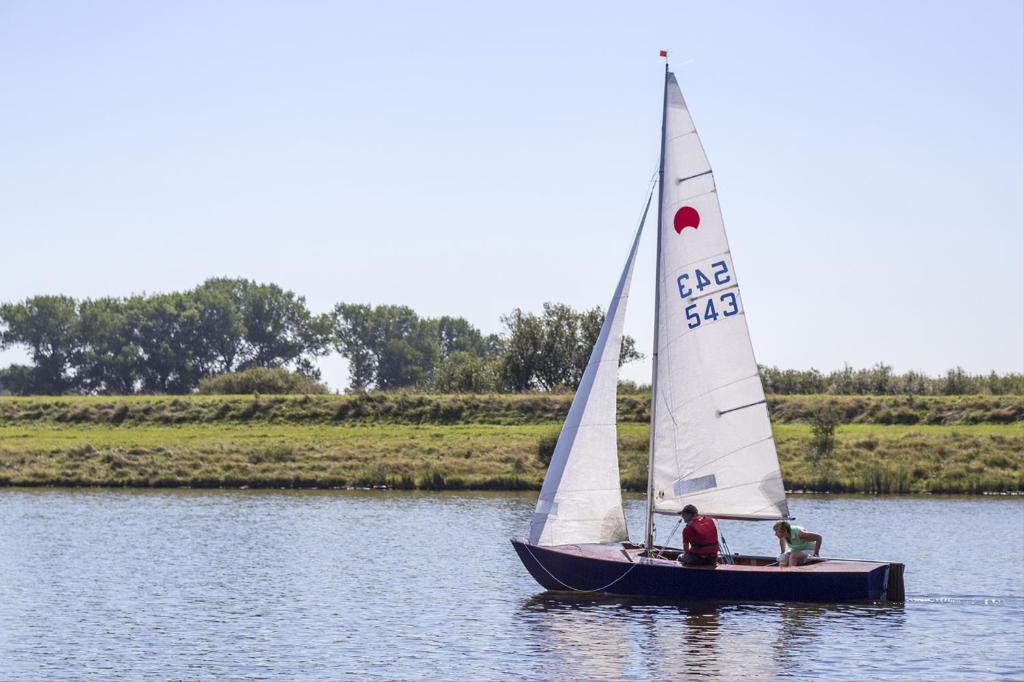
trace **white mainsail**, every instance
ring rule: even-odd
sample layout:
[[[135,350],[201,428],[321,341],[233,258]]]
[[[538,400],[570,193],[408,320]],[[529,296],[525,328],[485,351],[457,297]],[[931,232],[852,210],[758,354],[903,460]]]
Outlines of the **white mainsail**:
[[[655,387],[652,427],[652,500],[655,513],[677,513],[690,502],[704,514],[745,518],[783,518],[789,513],[763,390],[753,352],[711,169],[674,75],[666,73],[664,172],[661,190],[661,221]]]
[[[549,545],[620,542],[629,538],[623,509],[617,452],[616,399],[622,332],[633,267],[646,213],[646,208],[597,340],[561,431],[544,481],[530,529],[529,542],[538,545]]]

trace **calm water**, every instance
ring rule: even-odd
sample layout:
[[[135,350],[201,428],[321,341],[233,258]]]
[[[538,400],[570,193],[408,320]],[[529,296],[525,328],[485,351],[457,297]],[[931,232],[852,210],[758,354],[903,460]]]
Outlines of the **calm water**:
[[[824,554],[908,562],[906,605],[694,604],[663,605],[615,599],[568,598],[545,595],[520,565],[506,538],[523,534],[535,502],[535,494],[428,494],[345,491],[302,492],[196,491],[146,492],[0,489],[0,679],[433,679],[686,677],[699,674],[711,679],[1024,679],[1024,499],[792,497],[790,506],[800,523],[825,535]],[[723,527],[732,549],[772,554],[778,547],[767,524],[732,523]],[[634,535],[642,532],[642,499],[630,499],[628,512]],[[675,525],[661,521],[659,539]]]

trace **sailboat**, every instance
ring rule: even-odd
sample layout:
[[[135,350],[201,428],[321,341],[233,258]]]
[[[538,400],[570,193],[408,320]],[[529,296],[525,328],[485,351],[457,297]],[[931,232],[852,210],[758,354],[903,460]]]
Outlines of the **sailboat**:
[[[773,557],[731,554],[723,546],[717,566],[686,566],[679,561],[682,549],[653,544],[654,515],[680,515],[685,505],[694,504],[703,515],[719,519],[766,521],[790,518],[766,401],[748,331],[744,307],[721,214],[713,173],[676,79],[666,61],[658,183],[655,327],[645,535],[642,543],[631,543],[624,512],[618,465],[616,425],[616,391],[624,317],[635,260],[651,200],[647,202],[593,351],[561,430],[526,538],[511,540],[516,552],[537,583],[550,590],[676,599],[803,601],[903,600],[902,563],[840,559],[814,559],[799,567],[779,567]]]

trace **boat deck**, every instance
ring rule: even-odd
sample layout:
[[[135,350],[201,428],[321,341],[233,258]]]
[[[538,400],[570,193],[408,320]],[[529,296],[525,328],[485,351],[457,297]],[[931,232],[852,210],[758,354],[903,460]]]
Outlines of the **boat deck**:
[[[753,572],[780,571],[808,573],[850,573],[869,572],[890,562],[823,558],[814,559],[803,565],[792,567],[778,565],[774,557],[735,554],[731,559],[736,563],[725,563],[721,558],[717,566],[686,566],[677,561],[683,550],[677,548],[657,547],[655,556],[645,563],[668,566],[689,570],[708,571]],[[562,545],[551,549],[571,555],[624,563],[628,562],[633,563],[646,559],[642,546],[620,545],[584,544],[586,545]]]

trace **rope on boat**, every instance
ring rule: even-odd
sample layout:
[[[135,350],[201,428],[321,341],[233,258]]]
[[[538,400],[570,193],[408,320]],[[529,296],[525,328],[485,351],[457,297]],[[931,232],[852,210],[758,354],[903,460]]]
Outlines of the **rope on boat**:
[[[636,566],[640,565],[640,562],[632,563],[630,567],[620,576],[608,584],[596,589],[589,589],[577,588],[570,585],[561,580],[548,570],[533,553],[529,544],[524,542],[523,545],[527,550],[532,558],[551,578],[564,587],[571,591],[581,593],[588,593],[603,592],[627,576]]]

